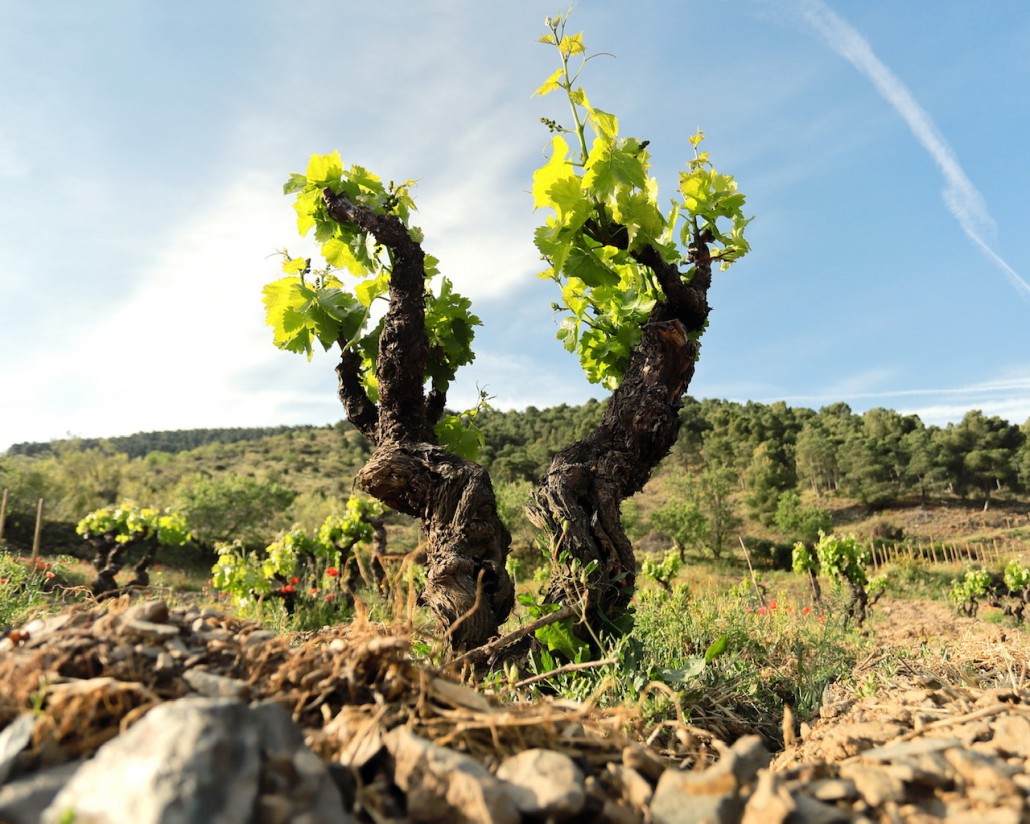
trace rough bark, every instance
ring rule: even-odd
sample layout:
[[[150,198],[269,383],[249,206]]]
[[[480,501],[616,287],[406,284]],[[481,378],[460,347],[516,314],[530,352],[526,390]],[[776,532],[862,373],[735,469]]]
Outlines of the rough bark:
[[[328,190],[322,194],[333,219],[358,226],[390,250],[392,267],[388,309],[379,343],[376,371],[379,388],[378,403],[373,403],[359,381],[360,357],[341,341],[342,355],[337,369],[340,397],[350,421],[373,443],[376,449],[355,480],[360,488],[390,507],[419,519],[427,535],[427,584],[421,598],[445,626],[452,649],[479,646],[493,636],[509,614],[514,602],[514,587],[504,567],[511,537],[498,515],[490,478],[482,467],[451,454],[437,444],[432,426],[443,416],[447,395],[435,387],[427,395],[423,390],[429,353],[425,328],[424,253],[396,216],[378,214]]]
[[[90,584],[90,591],[95,595],[101,595],[118,589],[116,575],[127,563],[127,558],[130,549],[141,544],[145,545],[144,553],[134,566],[134,578],[129,582],[129,586],[147,586],[149,582],[148,568],[156,553],[157,543],[155,539],[135,539],[124,543],[116,542],[114,533],[88,537],[88,541],[95,551],[92,563],[97,573]]]
[[[676,266],[666,263],[655,249],[647,246],[633,256],[653,271],[665,294],[651,313],[622,380],[597,427],[583,439],[556,454],[528,509],[531,521],[548,532],[554,575],[545,596],[548,601],[583,607],[587,625],[595,631],[624,614],[634,591],[636,571],[632,546],[621,527],[620,502],[640,490],[676,440],[680,425],[679,408],[692,376],[699,349],[695,336],[703,330],[708,316],[707,291],[711,282],[711,267],[705,242],[700,241],[690,250],[696,273],[686,283]]]
[[[514,588],[505,566],[511,536],[497,515],[496,501],[487,472],[479,465],[457,457],[438,446],[425,443],[410,443],[378,448],[358,474],[357,483],[363,489],[396,510],[419,518],[427,534],[427,583],[421,599],[441,620],[454,649],[477,647],[495,634],[514,604]]]

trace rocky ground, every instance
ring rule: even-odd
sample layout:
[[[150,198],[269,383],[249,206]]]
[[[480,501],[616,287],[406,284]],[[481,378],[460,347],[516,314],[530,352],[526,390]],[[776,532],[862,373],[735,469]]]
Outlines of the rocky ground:
[[[545,822],[817,822],[1030,821],[1030,634],[956,616],[939,603],[897,601],[878,606],[874,654],[858,665],[852,685],[828,689],[819,720],[798,726],[784,718],[785,749],[772,754],[756,735],[725,743],[681,721],[656,738],[630,710],[601,710],[573,702],[499,703],[441,674],[411,664],[404,635],[372,626],[337,628],[303,639],[287,639],[207,610],[125,597],[91,609],[76,608],[14,630],[0,644],[0,822],[251,822],[450,821]]]

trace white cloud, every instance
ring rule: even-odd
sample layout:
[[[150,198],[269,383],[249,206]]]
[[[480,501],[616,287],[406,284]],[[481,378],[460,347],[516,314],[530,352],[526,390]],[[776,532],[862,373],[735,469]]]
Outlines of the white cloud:
[[[819,406],[842,401],[857,409],[885,406],[904,414],[917,414],[924,424],[942,425],[949,422],[958,422],[969,410],[978,409],[987,415],[1001,417],[1013,423],[1020,424],[1030,419],[1030,365],[1022,370],[1012,370],[993,378],[958,387],[890,390],[877,391],[871,389],[848,392],[844,387],[868,385],[872,373],[865,373],[814,394],[765,399],[765,404],[780,399],[792,405]]]
[[[60,357],[52,350],[28,350],[6,379],[22,396],[39,402],[31,422],[19,421],[21,437],[47,439],[71,432],[85,436],[122,434],[141,429],[175,429],[202,426],[240,426],[283,422],[282,409],[315,402],[299,385],[314,367],[295,355],[296,378],[291,375],[287,360],[271,343],[271,333],[264,324],[260,287],[279,273],[276,260],[266,258],[289,227],[292,211],[274,181],[257,174],[245,174],[203,209],[149,245],[156,250],[152,265],[140,273],[136,290],[121,303],[112,307],[103,322],[72,341],[64,341]],[[262,368],[286,377],[267,388],[242,388],[236,376]]]
[[[488,351],[478,355],[475,362],[461,372],[449,396],[449,405],[455,408],[468,408],[475,404],[477,397],[477,384],[491,396],[491,405],[500,410],[524,409],[528,406],[546,408],[565,403],[574,404],[583,402],[590,398],[604,398],[609,394],[606,390],[590,385],[582,375],[573,356],[567,355],[568,360],[562,364],[547,363],[541,358],[517,354],[501,354]]]
[[[879,93],[907,124],[918,142],[928,153],[943,175],[945,182],[942,197],[946,207],[964,231],[1002,271],[1023,298],[1030,299],[1030,285],[988,245],[987,239],[996,235],[996,224],[988,211],[983,197],[970,180],[952,150],[938,130],[932,119],[897,76],[876,56],[867,40],[853,27],[820,0],[800,0],[800,10],[803,17],[827,42],[838,54],[849,62],[872,83]]]

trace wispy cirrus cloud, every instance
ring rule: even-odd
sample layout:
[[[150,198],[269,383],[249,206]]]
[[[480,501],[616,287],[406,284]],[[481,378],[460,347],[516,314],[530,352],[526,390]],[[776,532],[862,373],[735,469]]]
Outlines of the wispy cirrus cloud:
[[[1022,371],[1012,371],[987,380],[950,388],[895,389],[877,390],[870,388],[853,391],[840,391],[840,387],[811,394],[767,398],[763,402],[770,403],[776,400],[784,400],[787,404],[813,407],[843,401],[857,408],[865,409],[880,405],[895,409],[902,414],[916,414],[926,424],[942,425],[960,420],[970,409],[977,409],[988,415],[998,416],[1017,424],[1030,420],[1030,368]],[[868,375],[861,375],[854,382],[856,386],[865,383]]]
[[[907,124],[918,142],[927,152],[945,179],[942,197],[946,207],[966,234],[1002,272],[1024,299],[1030,300],[1030,284],[992,248],[989,242],[996,235],[996,225],[988,210],[983,197],[968,177],[954,153],[930,117],[899,78],[877,57],[868,41],[849,23],[833,11],[821,0],[799,0],[798,9],[803,20],[822,36],[829,46],[867,78]]]

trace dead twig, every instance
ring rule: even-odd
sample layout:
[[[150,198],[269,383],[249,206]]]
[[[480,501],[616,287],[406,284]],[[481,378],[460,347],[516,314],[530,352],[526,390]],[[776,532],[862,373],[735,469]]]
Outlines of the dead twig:
[[[521,688],[546,679],[565,673],[584,670],[607,665],[613,665],[618,663],[618,658],[608,658],[600,660],[578,663],[571,663],[547,672],[536,675],[518,682],[514,684],[514,688]]]
[[[458,666],[468,663],[476,663],[486,659],[495,653],[538,629],[576,615],[576,611],[573,607],[566,605],[551,613],[522,626],[507,635],[499,637],[485,644],[475,648],[454,659],[450,664]]]
[[[472,606],[456,620],[447,630],[444,635],[445,638],[450,639],[460,626],[474,614],[478,611],[482,604],[483,596],[483,588],[482,584],[485,573],[485,568],[479,570],[476,583],[476,595]]]
[[[767,603],[761,588],[757,581],[751,561],[749,552],[742,538],[738,534],[738,540],[744,553],[754,588],[760,602],[767,607]]]

